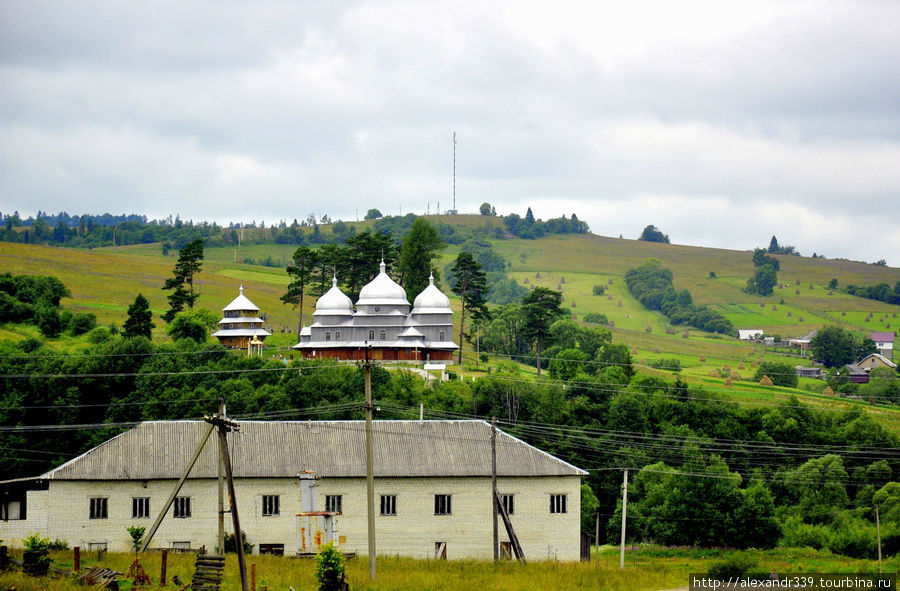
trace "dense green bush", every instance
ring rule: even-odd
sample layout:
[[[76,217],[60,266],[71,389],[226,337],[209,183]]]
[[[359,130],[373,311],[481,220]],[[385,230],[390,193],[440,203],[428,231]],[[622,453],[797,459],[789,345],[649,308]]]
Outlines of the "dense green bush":
[[[787,363],[782,363],[770,361],[763,361],[758,367],[754,375],[754,381],[759,381],[765,376],[769,377],[775,386],[792,387],[797,387],[798,383],[798,379],[795,366]]]

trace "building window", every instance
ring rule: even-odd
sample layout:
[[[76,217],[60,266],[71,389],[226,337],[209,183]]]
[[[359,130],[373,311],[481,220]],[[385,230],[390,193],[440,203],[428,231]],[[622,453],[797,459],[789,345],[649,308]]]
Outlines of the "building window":
[[[174,541],[170,543],[173,550],[178,550],[185,551],[191,549],[191,541]]]
[[[326,332],[325,335],[325,339],[326,341],[330,341],[331,339],[331,334],[330,332]]]
[[[24,501],[0,501],[0,521],[19,520],[25,519],[25,505]]]
[[[273,516],[279,514],[279,495],[262,495],[262,516]]]
[[[335,331],[335,340],[340,340],[341,336],[341,335],[340,331]]]
[[[375,336],[375,334],[374,330],[369,330],[368,336],[369,340],[374,340]]]
[[[93,551],[102,552],[107,552],[107,542],[88,542],[87,544],[89,552]]]
[[[446,542],[435,542],[435,560],[447,560],[447,553]]]
[[[342,513],[342,495],[326,495],[325,500],[325,511],[332,513]]]
[[[173,518],[187,518],[191,517],[191,497],[176,497],[173,504],[174,509]]]
[[[434,497],[434,515],[448,515],[452,514],[451,499],[451,495],[447,494],[436,494]]]
[[[550,494],[550,514],[560,514],[567,513],[567,494]]]
[[[108,498],[90,498],[90,519],[108,519]]]
[[[442,330],[439,334],[439,341],[445,341],[445,332],[443,331]]]
[[[514,494],[502,494],[501,499],[502,505],[508,515],[514,514]]]
[[[150,497],[139,497],[137,498],[133,498],[132,509],[132,518],[148,518],[150,515]]]
[[[379,340],[383,340],[382,341],[386,340],[386,331],[384,330],[380,330],[379,336]]]
[[[261,543],[259,546],[259,554],[269,554],[283,556],[284,554],[284,545],[282,542],[281,544],[269,543],[270,544]]]
[[[380,514],[383,516],[396,516],[396,495],[381,495],[380,500]]]

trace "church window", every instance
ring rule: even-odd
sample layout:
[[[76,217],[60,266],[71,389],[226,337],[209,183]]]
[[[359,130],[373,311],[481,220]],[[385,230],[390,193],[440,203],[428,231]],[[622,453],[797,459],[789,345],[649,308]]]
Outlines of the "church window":
[[[440,341],[444,341],[445,339],[445,332],[443,331],[441,331],[439,335],[439,339]]]
[[[385,330],[381,330],[379,334],[379,339],[381,340],[385,340],[386,338],[386,334]]]
[[[369,330],[368,336],[369,340],[374,340],[375,336],[375,334],[374,330]]]
[[[325,339],[326,341],[330,341],[331,339],[331,332],[326,332],[325,335]]]

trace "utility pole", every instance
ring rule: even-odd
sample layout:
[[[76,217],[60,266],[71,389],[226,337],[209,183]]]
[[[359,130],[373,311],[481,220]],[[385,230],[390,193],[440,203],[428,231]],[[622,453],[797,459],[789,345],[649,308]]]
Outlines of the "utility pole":
[[[625,551],[626,529],[627,499],[628,469],[626,468],[624,472],[623,487],[622,518],[620,552],[620,569],[624,569],[624,557]]]
[[[368,550],[369,577],[373,582],[376,577],[376,550],[374,504],[374,454],[373,431],[373,408],[371,386],[371,366],[369,356],[370,345],[365,341],[365,401],[366,421],[365,425],[366,447],[367,496],[368,538]]]
[[[878,553],[879,575],[883,574],[882,573],[882,559],[881,542],[880,527],[879,506],[875,504],[876,520],[877,543],[878,545]]]
[[[595,533],[595,546],[598,548],[596,553],[598,566],[599,564],[599,542],[600,520],[600,514],[599,507],[596,514]]]
[[[246,562],[234,487],[232,467],[227,445],[226,432],[238,429],[238,424],[234,421],[225,418],[220,415],[215,415],[211,417],[205,417],[205,421],[218,428],[219,448],[223,459],[225,474],[227,482],[229,499],[235,538],[235,544],[237,552],[242,587],[242,591],[249,591],[249,584],[247,576]]]
[[[492,469],[492,501],[493,545],[493,556],[495,564],[499,561],[498,526],[498,513],[497,500],[498,496],[497,481],[496,444],[496,417],[492,416],[491,426],[492,430],[491,437]]]
[[[225,512],[224,507],[224,458],[219,447],[217,467],[218,493],[218,554],[225,556],[224,542],[225,538],[224,525],[224,516]],[[226,416],[226,410],[224,398],[219,397],[219,413],[224,419]]]

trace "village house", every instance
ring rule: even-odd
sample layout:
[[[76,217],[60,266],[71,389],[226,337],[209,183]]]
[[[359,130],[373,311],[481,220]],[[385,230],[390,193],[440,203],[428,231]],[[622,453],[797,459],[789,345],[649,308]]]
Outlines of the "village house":
[[[237,503],[242,526],[255,552],[312,553],[330,540],[344,552],[367,553],[366,475],[364,421],[240,421],[239,432],[229,434]],[[0,538],[15,546],[34,532],[85,549],[130,550],[129,525],[150,527],[192,457],[208,424],[202,421],[156,421],[142,423],[56,468],[36,477],[0,482]],[[378,555],[492,559],[491,424],[481,420],[379,421],[374,422],[376,535]],[[498,430],[496,445],[498,488],[527,559],[577,561],[580,556],[580,486],[584,471]],[[214,436],[207,444],[152,541],[151,548],[214,549],[217,543],[217,447]],[[507,554],[510,539],[500,521],[500,541]]]
[[[879,368],[896,369],[897,366],[890,360],[878,353],[873,353],[858,361],[856,365],[862,368],[868,372],[870,372],[874,369]]]
[[[405,290],[387,274],[385,262],[381,261],[379,274],[361,289],[355,308],[350,298],[339,289],[335,276],[332,287],[317,300],[313,323],[300,329],[300,342],[293,347],[307,358],[325,357],[341,360],[362,360],[367,350],[371,359],[390,361],[435,362],[452,363],[454,353],[459,347],[453,340],[452,311],[448,297],[435,286],[433,276],[429,278],[429,285],[415,298],[411,309]]]
[[[219,321],[220,329],[212,335],[217,338],[223,346],[234,349],[248,349],[252,341],[260,346],[271,333],[263,328],[264,320],[260,317],[260,309],[244,295],[244,289],[242,284],[239,289],[239,295],[233,301],[223,308],[224,317]]]
[[[895,332],[871,332],[870,337],[875,343],[878,353],[888,359],[893,359],[893,347],[895,340]]]

